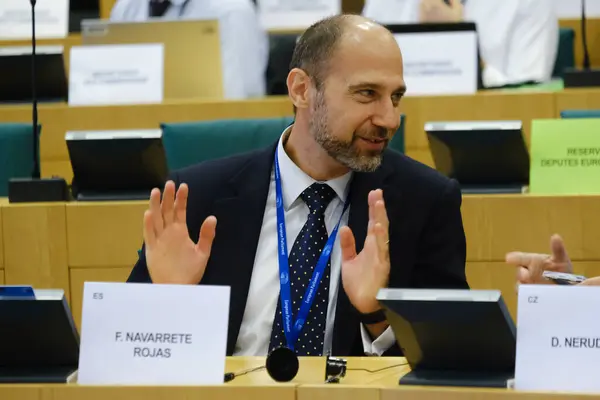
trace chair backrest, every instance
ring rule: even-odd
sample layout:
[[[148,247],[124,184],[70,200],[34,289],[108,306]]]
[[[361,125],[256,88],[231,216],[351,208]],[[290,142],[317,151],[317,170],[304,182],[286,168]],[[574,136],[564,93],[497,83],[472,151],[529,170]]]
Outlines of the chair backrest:
[[[564,119],[571,118],[600,118],[600,110],[564,110],[560,112],[560,117]]]
[[[575,49],[574,51],[575,31],[571,28],[561,28],[559,30],[559,39],[556,59],[552,75],[555,78],[562,78],[564,74],[565,69],[574,67],[575,63]]]
[[[161,124],[163,135],[163,142],[168,166],[170,170],[175,170],[207,160],[220,158],[265,147],[275,142],[284,129],[294,120],[290,117],[281,117],[266,119],[235,119]]]
[[[286,80],[290,69],[290,65],[297,40],[300,34],[271,33],[269,36],[269,57],[266,71],[267,95],[285,95],[288,93]]]
[[[208,160],[220,158],[265,147],[275,143],[281,134],[293,121],[293,117],[278,117],[280,118],[256,119],[239,119],[169,123],[162,123],[163,141],[169,170],[175,170]],[[399,152],[404,153],[404,137],[405,117],[402,115],[400,126],[389,147]]]
[[[31,178],[33,173],[34,163],[32,125],[21,123],[0,123],[0,197],[4,197],[8,196],[8,183],[11,178]],[[41,126],[38,125],[38,136],[41,131]],[[39,143],[36,152],[39,156]]]

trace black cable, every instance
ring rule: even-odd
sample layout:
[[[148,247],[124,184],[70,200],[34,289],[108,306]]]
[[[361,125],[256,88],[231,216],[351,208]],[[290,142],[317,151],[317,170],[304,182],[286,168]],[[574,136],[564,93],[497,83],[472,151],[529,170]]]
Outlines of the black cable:
[[[364,368],[347,368],[347,371],[362,371],[370,373],[377,373],[385,370],[394,368],[407,365],[409,363],[405,362],[404,363],[392,365],[373,370],[371,370]]]
[[[229,382],[238,377],[267,368],[264,366],[260,366],[236,372],[228,372],[224,374],[224,382]],[[407,365],[409,363],[405,362],[400,364],[396,364],[372,370],[364,368],[347,368],[347,371],[362,371],[370,373],[377,373],[385,370]]]
[[[244,370],[237,372],[229,372],[225,373],[224,378],[224,382],[228,382],[231,381],[237,377],[241,376],[257,371],[267,368],[264,365],[262,366],[256,367],[245,370]]]

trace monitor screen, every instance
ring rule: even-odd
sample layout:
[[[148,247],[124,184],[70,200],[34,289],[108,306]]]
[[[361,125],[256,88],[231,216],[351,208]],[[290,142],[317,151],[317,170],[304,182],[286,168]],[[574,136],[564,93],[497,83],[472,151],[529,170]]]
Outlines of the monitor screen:
[[[66,139],[74,175],[73,185],[76,192],[76,197],[87,196],[96,196],[100,199],[105,196],[122,196],[126,199],[130,196],[137,198],[149,198],[150,191],[156,187],[162,187],[167,177],[168,171],[162,140],[162,133],[160,129],[152,130],[72,132],[67,133]]]
[[[467,371],[487,370],[492,371],[513,371],[516,354],[516,328],[499,291],[473,290],[456,290],[442,289],[438,290],[416,289],[383,289],[379,292],[378,299],[385,309],[387,317],[405,357],[413,369]]]
[[[451,178],[456,179],[463,188],[494,188],[511,187],[520,188],[529,184],[529,172],[530,166],[529,155],[522,131],[522,123],[518,121],[469,121],[465,122],[432,122],[425,124],[425,128],[436,169]]]

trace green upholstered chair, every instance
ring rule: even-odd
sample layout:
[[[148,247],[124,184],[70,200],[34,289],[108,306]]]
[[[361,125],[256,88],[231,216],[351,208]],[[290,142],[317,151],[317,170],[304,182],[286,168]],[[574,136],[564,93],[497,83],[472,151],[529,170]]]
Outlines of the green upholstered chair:
[[[575,49],[574,51],[575,31],[571,28],[559,28],[559,40],[557,54],[552,76],[555,78],[562,78],[564,74],[565,69],[574,67],[575,63]]]
[[[278,118],[258,119],[238,119],[172,123],[162,123],[163,141],[168,166],[170,170],[175,170],[204,161],[228,156],[265,147],[274,144],[285,128],[293,122],[293,117],[282,117]],[[405,117],[402,116],[400,127],[390,145],[391,149],[404,153],[404,135]]]
[[[569,118],[600,118],[600,110],[564,110],[560,112],[561,119],[562,118],[566,119]]]
[[[33,144],[32,125],[21,123],[0,123],[0,197],[4,197],[8,196],[8,183],[11,178],[31,178],[33,174],[34,163],[33,152]],[[41,131],[41,126],[38,125],[38,136]]]
[[[212,159],[220,158],[268,146],[276,141],[278,137],[288,125],[292,123],[293,118],[289,117],[261,119],[237,119],[174,123],[162,123],[163,141],[168,166],[170,170],[176,170],[193,164]]]

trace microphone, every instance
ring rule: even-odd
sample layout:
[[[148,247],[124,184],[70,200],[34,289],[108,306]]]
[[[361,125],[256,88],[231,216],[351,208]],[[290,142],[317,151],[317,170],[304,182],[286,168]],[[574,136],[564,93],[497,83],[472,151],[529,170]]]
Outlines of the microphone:
[[[8,195],[9,199],[9,203],[67,201],[69,197],[67,184],[64,178],[57,178],[41,179],[41,173],[39,149],[38,114],[37,83],[36,58],[36,41],[35,12],[36,0],[30,0],[31,8],[31,14],[32,34],[31,39],[32,47],[31,70],[32,102],[32,145],[33,167],[30,178],[13,178],[9,179]]]
[[[287,347],[279,347],[272,350],[268,355],[266,361],[266,368],[269,375],[272,379],[278,382],[289,382],[296,376],[299,369],[299,359],[294,351]]]
[[[298,357],[294,351],[287,347],[279,347],[272,350],[267,357],[265,366],[270,377],[277,382],[290,382],[295,378],[299,370],[299,361]],[[347,369],[347,361],[343,359],[332,357],[328,354],[325,359],[325,369],[324,374],[326,383],[339,383],[340,379],[345,376]]]
[[[583,53],[583,69],[569,68],[564,71],[564,88],[577,87],[589,87],[600,86],[600,70],[591,68],[590,56],[587,41],[587,21],[585,9],[585,0],[581,0],[581,30]]]

